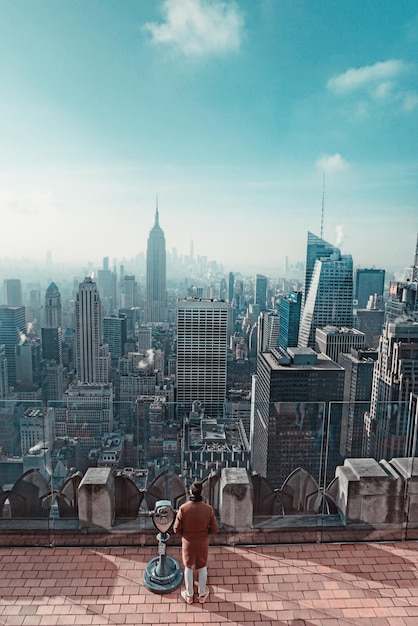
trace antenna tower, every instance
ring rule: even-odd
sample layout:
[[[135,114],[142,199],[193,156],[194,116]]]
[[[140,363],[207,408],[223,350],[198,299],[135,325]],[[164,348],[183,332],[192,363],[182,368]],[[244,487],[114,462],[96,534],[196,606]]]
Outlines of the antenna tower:
[[[325,170],[324,170],[323,174],[323,178],[322,197],[321,220],[320,233],[321,240],[323,238],[323,234],[324,214],[324,210],[325,190]]]

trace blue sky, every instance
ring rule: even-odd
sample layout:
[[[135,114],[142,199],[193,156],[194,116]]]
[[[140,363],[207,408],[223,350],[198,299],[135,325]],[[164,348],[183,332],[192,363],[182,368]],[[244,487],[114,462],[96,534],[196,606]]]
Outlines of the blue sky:
[[[203,0],[2,0],[0,7],[0,178],[1,256],[43,259],[49,249],[56,261],[132,257],[145,249],[158,194],[161,225],[169,248],[187,255],[193,239],[195,253],[223,262],[226,271],[244,269],[279,274],[286,255],[291,263],[304,260],[307,230],[320,235],[323,177],[325,171],[324,238],[352,254],[355,265],[400,268],[412,262],[418,228],[418,5],[416,0],[349,0],[241,0],[237,1]]]

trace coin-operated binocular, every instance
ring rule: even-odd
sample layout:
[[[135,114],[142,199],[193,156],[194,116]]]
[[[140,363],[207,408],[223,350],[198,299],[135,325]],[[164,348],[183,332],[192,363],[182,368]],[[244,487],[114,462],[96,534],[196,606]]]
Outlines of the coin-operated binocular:
[[[151,591],[157,593],[168,593],[178,588],[181,584],[183,575],[178,561],[166,554],[166,545],[170,537],[167,531],[171,528],[175,517],[175,512],[169,500],[161,500],[156,502],[154,510],[150,512],[154,524],[159,532],[157,536],[158,544],[158,556],[149,561],[144,572],[144,585]]]

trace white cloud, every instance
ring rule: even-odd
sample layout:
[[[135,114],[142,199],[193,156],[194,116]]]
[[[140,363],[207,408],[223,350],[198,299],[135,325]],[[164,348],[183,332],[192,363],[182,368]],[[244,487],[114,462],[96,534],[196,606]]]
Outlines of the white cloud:
[[[412,93],[407,93],[403,94],[402,108],[406,111],[411,111],[418,107],[418,93],[416,92],[410,92]]]
[[[394,59],[389,60],[357,68],[352,68],[343,73],[333,77],[328,81],[327,86],[330,90],[338,94],[346,93],[370,87],[375,90],[377,86],[387,83],[391,79],[395,79],[408,69],[408,65],[402,61]]]
[[[348,168],[348,164],[339,153],[336,153],[332,155],[325,155],[321,157],[317,160],[316,164],[318,168],[325,172],[336,172],[345,170]]]
[[[403,111],[410,111],[418,107],[418,92],[410,88],[415,82],[416,66],[397,59],[389,59],[389,60],[357,68],[352,68],[328,80],[327,87],[330,91],[339,96],[355,95],[361,98],[360,107],[361,114],[370,113],[371,109],[369,105],[391,105]]]
[[[52,191],[47,188],[34,188],[28,191],[17,190],[10,188],[1,189],[0,196],[0,209],[11,214],[20,215],[50,214],[56,211],[58,203]]]
[[[165,0],[162,9],[164,17],[164,21],[160,23],[146,23],[145,28],[151,35],[152,43],[169,45],[187,56],[201,56],[213,54],[221,54],[237,51],[240,46],[244,22],[243,16],[239,10],[235,2],[227,2],[220,0]]]

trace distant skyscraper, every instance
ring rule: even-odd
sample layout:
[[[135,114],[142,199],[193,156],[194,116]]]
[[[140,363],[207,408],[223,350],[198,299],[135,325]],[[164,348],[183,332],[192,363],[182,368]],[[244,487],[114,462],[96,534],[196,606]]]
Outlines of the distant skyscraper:
[[[342,353],[349,353],[351,348],[360,349],[365,347],[365,334],[355,328],[337,327],[328,325],[323,328],[317,328],[315,338],[315,348],[317,352],[321,352],[327,355],[334,361],[338,362],[338,356]]]
[[[40,387],[42,382],[41,365],[41,347],[39,339],[35,338],[27,338],[24,342],[20,342],[16,347],[16,379],[22,386],[29,386]]]
[[[370,296],[377,294],[379,296],[383,296],[385,276],[385,270],[381,269],[357,269],[355,276],[355,289],[354,298],[357,302],[357,307],[360,309],[365,309],[367,305]]]
[[[305,280],[303,294],[303,306],[305,302],[309,292],[311,282],[317,259],[326,258],[324,259],[330,258],[333,253],[340,254],[340,250],[319,237],[308,231],[307,246],[307,251],[305,271]]]
[[[393,322],[402,316],[407,316],[413,318],[416,322],[418,319],[418,235],[413,264],[405,270],[405,279],[401,282],[390,282],[389,297],[385,305],[385,322]]]
[[[32,407],[26,410],[23,416],[20,420],[20,428],[21,450],[22,456],[28,453],[33,448],[37,448],[39,451],[43,448],[50,446],[51,448],[54,440],[53,423],[53,410],[50,408],[41,409]]]
[[[9,391],[8,378],[7,361],[6,350],[4,344],[0,344],[0,399],[6,399],[8,395]]]
[[[3,282],[3,296],[4,304],[10,306],[15,306],[19,307],[22,306],[22,290],[21,283],[20,279],[5,279]]]
[[[344,395],[343,401],[340,452],[343,457],[359,458],[365,456],[366,452],[364,445],[365,436],[364,419],[365,412],[369,410],[372,385],[374,364],[377,358],[377,350],[357,350],[352,348],[350,352],[340,354],[338,358],[338,364],[344,368],[345,372]]]
[[[120,313],[119,316],[108,316],[103,319],[103,342],[108,345],[112,363],[117,363],[118,359],[123,356],[125,344],[127,339],[127,327],[126,316]]]
[[[25,307],[21,306],[8,306],[2,305],[0,308],[0,344],[4,344],[7,358],[8,373],[9,385],[16,383],[16,349],[19,343],[23,343],[26,337],[25,334],[26,330]]]
[[[384,320],[384,311],[376,308],[370,309],[356,309],[356,327],[365,334],[365,345],[373,348],[377,348],[379,343],[379,339],[382,332]]]
[[[412,281],[418,283],[418,236],[417,234],[416,246],[415,251],[414,260],[412,268]]]
[[[378,460],[383,459],[389,460],[396,457],[411,456],[411,452],[416,450],[416,425],[410,423],[410,414],[409,410],[410,396],[418,393],[418,323],[408,320],[395,323],[387,323],[380,339],[377,361],[374,370],[371,399],[370,414],[367,425],[369,436],[369,454]]]
[[[267,277],[263,275],[257,274],[255,280],[254,303],[260,306],[260,311],[266,310],[267,290]]]
[[[46,291],[45,302],[45,328],[57,328],[62,326],[62,313],[61,298],[59,290],[57,286],[54,282],[51,282]]]
[[[102,311],[100,299],[96,284],[89,278],[85,278],[84,282],[80,284],[75,305],[76,309],[76,367],[78,380],[83,383],[107,383],[109,380],[110,358],[107,347],[101,345],[102,331]]]
[[[301,318],[298,343],[299,347],[315,347],[315,329],[329,325],[353,327],[353,264],[351,255],[341,255],[340,250],[309,232],[308,234],[307,257],[303,308]]]
[[[50,362],[46,367],[46,396],[48,402],[53,401],[61,401],[63,397],[64,389],[64,378],[63,365],[60,363],[54,363]]]
[[[284,349],[286,349],[291,346],[297,346],[298,340],[300,320],[302,299],[302,292],[292,292],[286,297],[281,297],[279,303],[279,346]]]
[[[109,268],[109,258],[106,256],[103,260],[103,268],[97,270],[97,284],[101,297],[102,305],[107,314],[112,315],[116,302],[116,273],[111,271]]]
[[[138,352],[143,353],[151,349],[152,345],[152,331],[150,327],[145,325],[143,325],[138,328],[137,332]]]
[[[135,275],[124,275],[120,286],[121,292],[120,296],[121,308],[129,309],[138,306],[138,286],[135,279]]]
[[[101,446],[103,436],[113,432],[113,388],[112,383],[104,384],[83,383],[79,382],[70,386],[64,394],[67,404],[66,409],[55,411],[56,415],[55,431],[57,436],[75,438],[77,439],[76,452],[76,470],[85,471],[90,465],[97,466],[97,458],[90,458],[90,451]]]
[[[385,322],[395,322],[401,317],[410,317],[418,320],[418,282],[404,281],[400,282],[390,282],[389,297],[385,304]]]
[[[54,361],[57,363],[62,363],[63,342],[62,333],[62,329],[58,327],[58,328],[41,328],[42,350],[42,356],[44,360],[50,361]]]
[[[228,276],[228,302],[231,304],[233,302],[234,296],[234,287],[235,277],[233,272],[230,272]]]
[[[258,350],[265,352],[274,348],[277,348],[279,344],[279,316],[277,311],[265,311],[260,313],[258,320],[258,341],[257,339]]]
[[[183,406],[187,413],[191,408],[191,403],[196,400],[202,402],[207,413],[216,413],[222,410],[222,406],[226,396],[227,339],[228,303],[223,301],[186,298],[178,301],[177,322],[177,402]]]
[[[42,347],[42,353],[43,359],[50,361],[54,360],[57,363],[62,363],[62,342],[63,344],[61,324],[62,326],[62,313],[61,298],[59,290],[55,283],[52,281],[46,291],[44,313],[45,311],[45,326],[41,329]]]
[[[157,205],[155,216],[155,223],[149,234],[147,246],[146,269],[146,312],[145,316],[147,322],[156,323],[166,321],[168,313],[167,308],[166,279],[166,250],[164,233],[159,224],[159,214]]]

